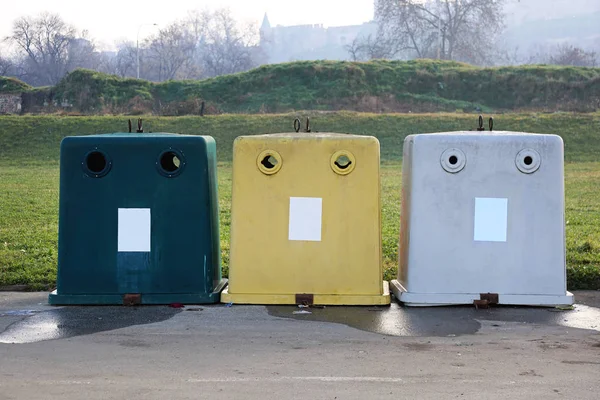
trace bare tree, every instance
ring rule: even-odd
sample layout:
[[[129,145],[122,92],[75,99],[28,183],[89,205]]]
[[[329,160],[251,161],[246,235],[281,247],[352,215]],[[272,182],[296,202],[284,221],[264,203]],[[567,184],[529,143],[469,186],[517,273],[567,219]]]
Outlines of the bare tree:
[[[106,52],[101,54],[98,71],[122,77],[136,77],[136,45],[132,42],[121,42],[116,44],[117,50],[115,53]]]
[[[145,41],[139,50],[141,75],[147,79],[159,81],[173,79],[197,79],[248,70],[265,60],[266,56],[258,44],[258,28],[253,25],[244,25],[235,20],[228,8],[215,11],[191,11],[185,20],[173,23]],[[24,17],[14,22],[12,35],[6,39],[17,49],[15,57],[0,59],[0,72],[16,74],[18,70],[20,78],[33,85],[56,85],[66,73],[81,67],[95,70],[124,77],[135,76],[137,52],[133,43],[120,43],[116,52],[97,52],[92,41],[87,39],[87,34],[66,23],[57,15],[45,13],[37,17]]]
[[[67,50],[67,57],[66,70],[69,72],[77,68],[84,68],[97,70],[101,61],[100,53],[96,51],[96,47],[92,40],[90,40],[87,31],[83,31],[75,38],[70,40]]]
[[[189,12],[187,17],[183,22],[183,26],[193,46],[190,50],[190,57],[187,59],[183,68],[186,72],[186,77],[193,79],[199,79],[205,76],[202,56],[203,56],[202,52],[206,44],[210,24],[212,15],[211,11],[205,10],[202,11],[194,10]]]
[[[194,41],[197,45],[206,34],[208,25],[210,18],[210,11],[206,10],[202,10],[204,11],[194,10],[188,11],[188,14],[183,23],[186,25],[186,29],[193,38]]]
[[[363,61],[364,59],[363,43],[364,39],[361,37],[356,37],[352,42],[344,47],[349,54],[351,61]]]
[[[497,55],[495,65],[519,65],[527,63],[527,56],[523,53],[518,45],[516,46],[499,46],[497,51]]]
[[[395,42],[395,51],[411,53],[418,58],[436,58],[458,60],[479,64],[487,63],[492,56],[495,39],[503,27],[503,8],[504,0],[377,0],[375,8],[376,18],[382,36]]]
[[[348,51],[352,61],[362,61],[374,59],[390,59],[395,57],[399,53],[395,41],[383,36],[380,31],[376,36],[369,35],[365,37],[361,36],[356,37],[349,45],[345,46],[346,51]]]
[[[132,42],[124,42],[126,43],[121,43],[118,49],[116,64],[117,70],[119,75],[123,77],[128,76],[135,77],[136,75],[137,52],[135,44]]]
[[[593,51],[587,51],[583,49],[567,43],[557,45],[557,46],[549,58],[549,64],[585,67],[596,67],[598,63],[597,53]]]
[[[163,29],[156,35],[146,40],[140,52],[142,65],[143,76],[147,79],[159,81],[173,79],[197,79],[244,71],[257,65],[264,57],[258,46],[258,29],[253,26],[242,25],[235,20],[228,9],[222,9],[212,12],[208,10],[190,12],[185,20],[176,22]]]
[[[563,43],[553,46],[543,43],[537,43],[531,47],[527,53],[527,56],[522,56],[520,64],[548,64],[568,66],[595,67],[598,65],[598,56],[596,52],[592,50],[586,50],[568,43]]]
[[[4,57],[0,56],[0,75],[14,77],[20,80],[27,82],[27,78],[28,76],[26,67],[27,61],[26,59],[14,54],[6,56],[6,54]]]
[[[7,57],[3,57],[0,53],[0,76],[7,76],[12,75],[14,69],[14,65],[13,61],[9,58]]]
[[[208,76],[215,76],[239,72],[247,70],[257,65],[256,55],[251,48],[258,43],[258,30],[256,26],[250,25],[240,25],[233,17],[228,9],[220,9],[210,15],[210,19],[207,24],[206,32],[201,45],[202,59],[204,68]]]
[[[177,78],[184,79],[189,77],[184,69],[188,61],[193,60],[196,46],[194,35],[188,33],[183,24],[179,23],[173,23],[166,28],[161,30],[156,37],[151,39],[149,49],[149,56],[154,62],[155,66],[158,66],[158,81],[169,80]]]
[[[75,28],[65,23],[59,16],[54,14],[45,13],[36,18],[24,17],[14,22],[12,34],[7,40],[15,44],[24,60],[27,78],[32,85],[54,85],[68,72],[78,67],[97,67],[92,63],[94,52],[94,44],[80,35]]]

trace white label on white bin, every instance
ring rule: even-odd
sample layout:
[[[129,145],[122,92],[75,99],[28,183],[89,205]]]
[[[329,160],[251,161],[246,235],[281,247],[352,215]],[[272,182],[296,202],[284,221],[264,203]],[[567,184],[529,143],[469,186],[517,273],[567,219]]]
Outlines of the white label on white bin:
[[[322,217],[322,198],[290,197],[289,228],[289,241],[321,241]]]
[[[477,241],[503,242],[507,242],[507,227],[508,205],[508,199],[504,198],[475,198],[474,234],[474,240]]]
[[[151,234],[151,213],[149,208],[118,208],[118,252],[150,252]]]

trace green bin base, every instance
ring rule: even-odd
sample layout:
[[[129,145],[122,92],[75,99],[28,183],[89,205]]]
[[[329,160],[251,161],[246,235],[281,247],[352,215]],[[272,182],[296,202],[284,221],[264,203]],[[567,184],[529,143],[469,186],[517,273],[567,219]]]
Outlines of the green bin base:
[[[141,294],[141,300],[139,304],[144,305],[163,305],[176,303],[187,304],[208,304],[220,302],[220,294],[227,283],[227,279],[223,279],[213,293],[179,293],[157,294]],[[123,305],[124,301],[124,294],[59,294],[56,290],[49,294],[48,301],[50,305]]]

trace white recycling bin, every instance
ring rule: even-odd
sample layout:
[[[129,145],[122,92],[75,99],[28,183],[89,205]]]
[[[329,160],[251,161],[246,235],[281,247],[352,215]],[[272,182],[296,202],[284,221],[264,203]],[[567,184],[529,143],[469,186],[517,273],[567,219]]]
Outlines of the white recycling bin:
[[[401,223],[398,279],[391,282],[391,287],[397,299],[409,306],[468,304],[484,299],[500,304],[549,306],[573,304],[573,295],[566,290],[563,140],[555,135],[508,132],[451,132],[408,136],[404,143]]]

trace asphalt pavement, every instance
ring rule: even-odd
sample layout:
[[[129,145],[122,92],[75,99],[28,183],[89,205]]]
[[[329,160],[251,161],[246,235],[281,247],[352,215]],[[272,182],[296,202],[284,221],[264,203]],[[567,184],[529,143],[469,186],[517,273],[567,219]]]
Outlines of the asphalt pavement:
[[[167,306],[145,307],[52,307],[47,305],[47,293],[0,293],[0,399],[199,399],[203,398],[344,399],[408,398],[431,399],[459,398],[464,399],[508,398],[513,399],[598,399],[600,385],[600,292],[575,292],[577,304],[571,311],[551,308],[496,307],[481,311],[470,307],[406,308],[394,303],[389,307],[335,307],[300,309],[290,306],[191,306],[172,308]]]

